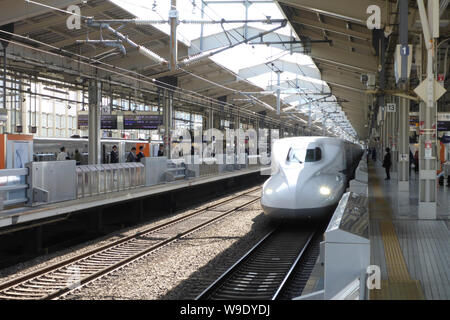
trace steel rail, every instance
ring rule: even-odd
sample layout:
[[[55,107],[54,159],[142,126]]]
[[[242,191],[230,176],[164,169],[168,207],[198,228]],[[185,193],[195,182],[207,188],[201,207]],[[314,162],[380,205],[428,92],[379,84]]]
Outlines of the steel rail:
[[[261,189],[257,187],[229,199],[224,200],[212,205],[202,208],[178,218],[148,229],[142,231],[114,242],[89,251],[35,271],[4,283],[0,284],[0,299],[9,297],[7,291],[26,284],[26,282],[35,280],[39,282],[38,278],[65,268],[74,263],[82,261],[112,250],[125,246],[127,242],[131,242],[145,235],[166,229],[181,223],[210,210],[250,194]],[[260,199],[260,196],[223,213],[190,229],[178,233],[174,236],[160,242],[133,255],[97,272],[86,277],[81,280],[80,285],[97,278],[103,274],[113,271],[123,265],[131,262],[155,250],[160,247],[177,240],[182,237],[199,229]],[[40,295],[42,299],[53,299],[71,289],[66,286],[56,292],[44,296]]]
[[[242,284],[237,280],[233,278],[233,275],[238,274],[244,274],[243,270],[247,262],[254,263],[258,255],[262,256],[268,254],[262,250],[262,254],[258,250],[271,241],[273,237],[277,236],[280,230],[273,229],[268,233],[242,257],[228,269],[199,295],[197,296],[195,300],[202,300],[209,299],[229,282],[237,282],[236,289],[243,289],[238,286]],[[317,230],[311,232],[302,246],[294,261],[289,267],[282,271],[284,275],[277,285],[274,293],[270,295],[270,300],[278,299],[282,291],[288,283],[294,272],[293,272],[302,260],[305,252],[311,244],[311,241],[317,233]],[[265,268],[270,268],[269,264],[262,266]],[[236,293],[241,293],[243,290],[236,290]],[[276,252],[272,247],[269,251]]]

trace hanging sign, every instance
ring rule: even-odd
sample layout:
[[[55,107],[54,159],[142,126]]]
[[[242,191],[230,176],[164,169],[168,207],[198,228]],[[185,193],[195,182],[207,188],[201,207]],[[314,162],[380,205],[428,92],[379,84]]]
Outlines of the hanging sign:
[[[427,140],[425,141],[424,158],[427,159],[431,159],[432,157],[432,142],[431,140]]]

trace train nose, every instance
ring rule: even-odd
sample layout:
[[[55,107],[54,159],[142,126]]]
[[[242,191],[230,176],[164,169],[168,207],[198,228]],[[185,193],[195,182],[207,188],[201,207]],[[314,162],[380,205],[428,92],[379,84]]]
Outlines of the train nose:
[[[285,171],[284,172],[273,176],[269,179],[264,187],[263,192],[263,196],[261,202],[264,206],[268,206],[278,208],[294,209],[297,208],[297,200],[299,188],[298,184],[299,175],[299,171],[296,172],[294,171],[291,172]]]

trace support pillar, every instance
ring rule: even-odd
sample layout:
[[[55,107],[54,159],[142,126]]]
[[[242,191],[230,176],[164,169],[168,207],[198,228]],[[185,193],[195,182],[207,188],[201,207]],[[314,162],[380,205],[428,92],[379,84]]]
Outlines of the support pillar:
[[[393,173],[397,173],[397,140],[396,142],[397,134],[397,128],[396,123],[397,111],[395,112],[391,112],[390,115],[390,124],[389,122],[390,130],[390,144],[389,148],[391,149],[391,163],[392,161],[391,172]],[[394,97],[391,97],[391,102],[395,101]]]
[[[173,127],[172,122],[173,116],[173,92],[169,90],[165,89],[164,92],[164,99],[165,103],[164,110],[164,124],[165,128],[164,139],[165,156],[169,159],[171,159],[171,143],[172,145],[171,136],[171,132]]]
[[[100,111],[101,97],[101,82],[96,80],[91,80],[89,83],[89,134],[89,144],[88,151],[89,149],[88,162],[90,164],[101,164],[101,155],[100,124],[100,117],[101,109]]]
[[[409,202],[409,156],[410,152],[409,145],[409,115],[410,103],[408,99],[399,97],[398,99],[398,105],[397,109],[398,117],[397,123],[398,133],[398,183],[399,199],[405,199]],[[404,48],[409,46],[409,34],[408,27],[409,7],[408,0],[399,0],[399,45]],[[398,86],[401,91],[406,91],[408,88],[410,74],[408,68],[408,56],[403,55],[397,63],[401,68],[401,74],[398,75],[399,81]],[[412,55],[411,51],[408,55]]]
[[[423,26],[425,42],[421,48],[426,48],[427,54],[427,78],[424,80],[427,81],[427,97],[426,102],[420,102],[420,113],[419,120],[421,127],[419,142],[419,219],[431,219],[435,220],[437,215],[437,194],[436,171],[437,164],[436,131],[436,113],[437,105],[434,93],[434,84],[436,77],[436,72],[433,67],[436,66],[434,62],[436,51],[435,37],[437,30],[433,30],[434,24],[434,19],[440,19],[433,15],[433,6],[440,3],[433,1],[428,1],[428,29],[423,5],[423,1],[418,1],[422,24]]]
[[[398,142],[399,142],[398,181],[398,192],[409,192],[409,155],[410,151],[409,146],[409,101],[405,98],[399,98],[399,109],[398,107],[399,115],[398,120],[399,138]],[[407,86],[406,84],[403,84],[399,87],[403,90],[406,90]]]

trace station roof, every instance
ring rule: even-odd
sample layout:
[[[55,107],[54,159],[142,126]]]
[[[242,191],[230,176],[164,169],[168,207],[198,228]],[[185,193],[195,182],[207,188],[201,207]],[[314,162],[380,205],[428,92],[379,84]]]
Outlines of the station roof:
[[[373,30],[369,30],[367,23],[369,6],[376,5],[381,9],[381,27],[389,37],[388,52],[386,61],[389,84],[395,87],[395,81],[393,77],[394,62],[393,53],[398,42],[398,0],[341,0],[337,1],[321,0],[277,0],[278,3],[299,37],[306,40],[333,40],[328,44],[311,42],[310,54],[321,73],[322,79],[328,83],[332,92],[337,98],[352,124],[361,137],[365,137],[367,133],[368,113],[368,107],[371,103],[368,99],[368,92],[359,79],[362,74],[377,74],[379,67],[379,59],[374,49],[373,42]],[[409,19],[408,23],[410,43],[416,43],[422,33],[422,29],[416,0],[409,0]],[[448,8],[449,0],[440,0],[440,34],[441,38],[448,38],[450,34],[450,12]]]
[[[140,19],[167,19],[169,1],[92,0],[84,2],[67,0],[41,0],[35,1],[50,7],[37,6],[33,1],[0,0],[1,5],[0,20],[4,23],[14,22],[14,33],[29,39],[14,37],[13,39],[50,52],[58,52],[57,48],[85,56],[97,58],[110,65],[132,71],[144,76],[157,79],[171,74],[178,77],[178,86],[214,98],[227,96],[227,101],[241,109],[256,113],[265,112],[269,116],[287,123],[305,124],[311,107],[311,117],[314,124],[321,124],[324,120],[330,130],[338,125],[363,138],[367,135],[367,93],[359,79],[361,74],[377,73],[377,58],[371,44],[372,34],[365,25],[367,5],[375,3],[385,6],[385,1],[377,0],[372,1],[280,0],[276,4],[260,0],[251,1],[247,18],[241,1],[222,1],[218,0],[200,1],[184,0],[177,0],[180,20],[263,19],[269,17],[275,19],[287,17],[289,21],[288,26],[264,36],[264,41],[297,41],[295,45],[280,44],[268,46],[259,44],[242,44],[207,58],[183,65],[181,69],[172,72],[167,70],[167,66],[150,62],[134,48],[124,43],[127,55],[122,55],[117,48],[81,43],[76,40],[99,39],[102,34],[105,39],[112,39],[111,33],[83,24],[80,30],[68,30],[66,26],[67,13],[52,9],[57,7],[65,11],[70,4],[79,5],[83,16],[93,17],[97,20]],[[201,38],[201,25],[197,23],[181,23],[178,27],[178,57],[182,60],[241,42],[245,32],[248,39],[277,26],[263,23],[253,23],[246,25],[239,23],[205,25]],[[137,43],[146,47],[158,55],[169,59],[169,26],[165,24],[155,24],[147,25],[112,23],[110,25]],[[277,89],[281,90],[282,106],[282,116],[275,113]],[[332,43],[308,43],[305,39],[316,40],[332,40]],[[280,72],[280,86],[277,85],[277,72]],[[121,76],[112,74],[113,79]]]

